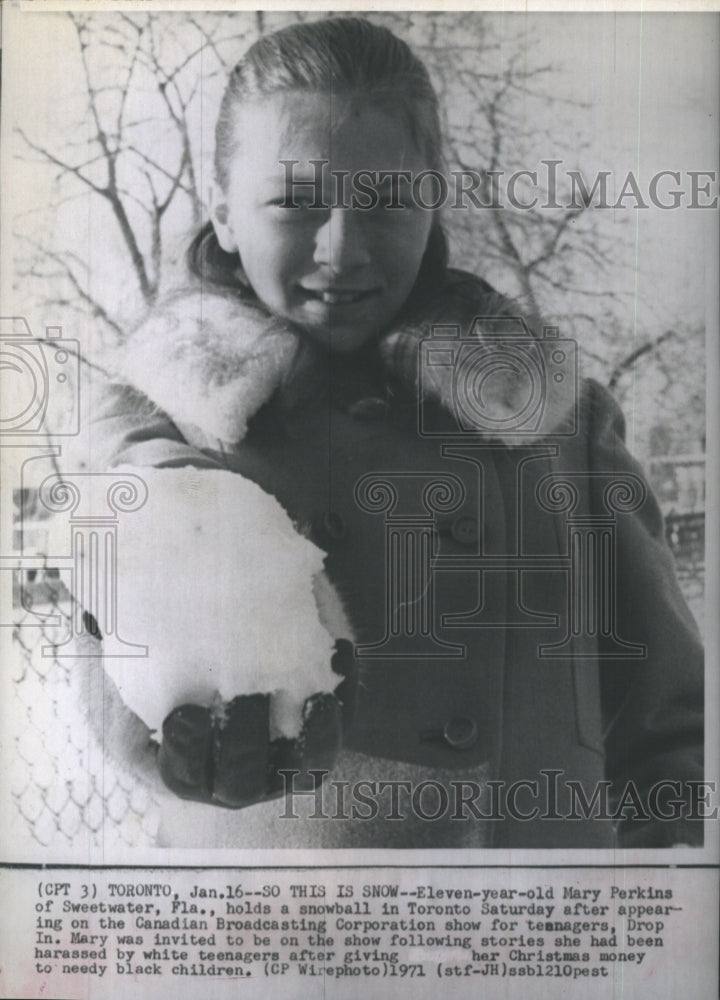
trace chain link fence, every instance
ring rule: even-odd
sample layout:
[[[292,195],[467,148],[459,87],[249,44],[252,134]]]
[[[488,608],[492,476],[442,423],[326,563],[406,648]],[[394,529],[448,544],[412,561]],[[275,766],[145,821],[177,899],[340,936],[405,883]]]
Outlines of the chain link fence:
[[[16,617],[8,712],[11,747],[6,776],[16,812],[16,832],[45,847],[86,845],[91,853],[112,845],[135,847],[155,845],[161,813],[151,791],[134,775],[107,757],[88,719],[73,680],[74,659],[43,654],[43,649],[59,643],[61,633],[67,633],[71,600],[56,570],[18,571]],[[37,611],[44,616],[58,615],[63,623],[38,625]]]

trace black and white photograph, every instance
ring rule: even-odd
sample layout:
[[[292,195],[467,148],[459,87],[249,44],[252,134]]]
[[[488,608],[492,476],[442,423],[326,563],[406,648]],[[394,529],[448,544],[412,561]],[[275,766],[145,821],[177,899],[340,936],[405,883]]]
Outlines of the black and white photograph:
[[[2,879],[17,899],[17,925],[0,922],[17,955],[0,978],[2,997],[193,996],[272,991],[283,997],[467,996],[677,997],[693,968],[701,1000],[716,991],[717,865],[717,507],[720,22],[714,12],[361,8],[298,10],[124,3],[7,5],[3,10],[0,594],[2,601]]]

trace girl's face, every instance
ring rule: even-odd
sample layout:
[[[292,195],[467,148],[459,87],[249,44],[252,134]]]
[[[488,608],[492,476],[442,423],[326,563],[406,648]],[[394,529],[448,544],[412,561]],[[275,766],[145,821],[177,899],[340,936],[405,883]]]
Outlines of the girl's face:
[[[312,337],[337,352],[353,351],[385,330],[406,301],[417,276],[432,223],[432,212],[411,203],[409,182],[401,182],[395,194],[402,208],[383,207],[392,199],[391,178],[376,186],[380,201],[376,208],[350,207],[354,191],[360,204],[368,204],[372,197],[356,193],[361,185],[369,186],[366,171],[409,171],[412,179],[428,166],[398,118],[369,106],[359,107],[347,100],[320,93],[285,92],[241,108],[234,123],[239,147],[229,167],[226,191],[214,190],[210,214],[221,246],[227,252],[239,252],[245,274],[258,297],[270,311],[304,328]],[[321,204],[329,207],[311,207],[319,191],[311,185],[298,185],[301,180],[313,181],[322,176]],[[288,168],[281,162],[294,160],[291,187]],[[328,161],[322,168],[313,166],[312,160]],[[300,207],[282,207],[292,201]]]

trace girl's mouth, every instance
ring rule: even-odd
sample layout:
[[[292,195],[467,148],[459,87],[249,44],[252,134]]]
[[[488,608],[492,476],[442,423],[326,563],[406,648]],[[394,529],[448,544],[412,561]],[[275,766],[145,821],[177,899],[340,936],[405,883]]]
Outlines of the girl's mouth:
[[[312,289],[300,285],[302,291],[308,299],[317,301],[329,306],[339,306],[355,304],[378,294],[379,290],[375,288],[369,289]]]

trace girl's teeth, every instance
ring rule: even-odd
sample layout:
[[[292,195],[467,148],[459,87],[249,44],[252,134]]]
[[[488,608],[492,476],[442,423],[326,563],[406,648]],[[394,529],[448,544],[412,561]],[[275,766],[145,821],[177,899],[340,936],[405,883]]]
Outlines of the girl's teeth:
[[[320,296],[323,303],[332,305],[341,304],[346,304],[358,301],[365,296],[365,292],[322,292]]]

